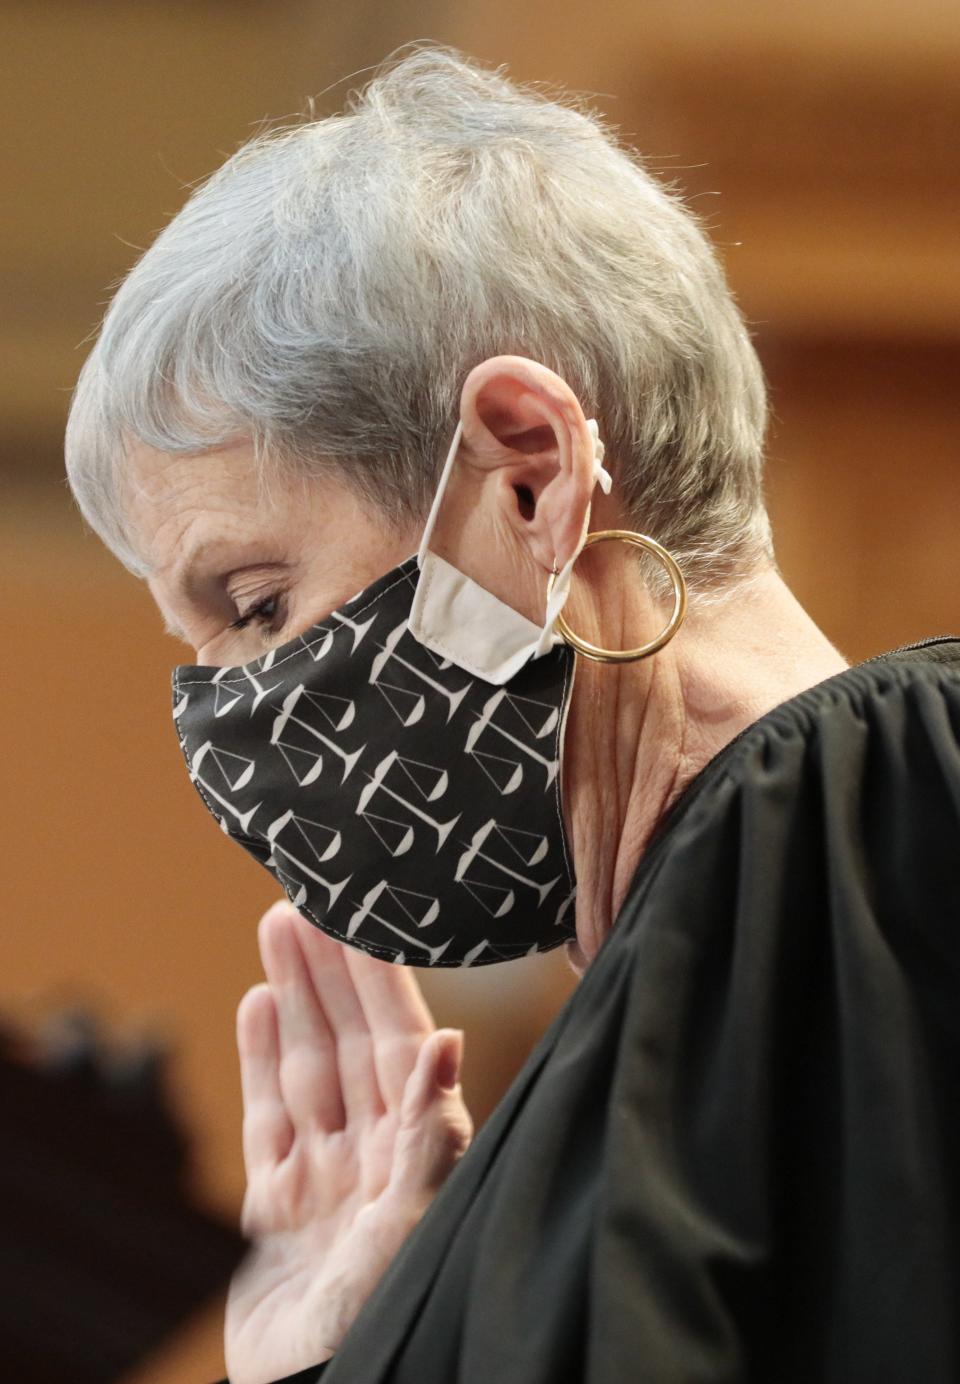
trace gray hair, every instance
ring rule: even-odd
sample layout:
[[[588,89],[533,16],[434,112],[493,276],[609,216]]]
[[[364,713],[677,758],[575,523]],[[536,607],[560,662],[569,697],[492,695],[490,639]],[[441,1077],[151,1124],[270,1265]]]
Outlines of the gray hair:
[[[125,531],[123,460],[131,437],[169,454],[200,451],[240,435],[252,437],[258,464],[295,466],[302,472],[332,465],[393,523],[425,515],[457,420],[460,389],[471,367],[494,354],[534,357],[563,376],[598,425],[622,502],[635,525],[673,550],[693,590],[714,588],[772,554],[762,490],[765,388],[756,354],[704,233],[677,193],[654,178],[589,109],[521,87],[449,50],[430,46],[388,62],[339,115],[267,131],[249,141],[193,193],[120,285],[76,385],[65,439],[68,477],[86,520],[133,571],[145,570]]]

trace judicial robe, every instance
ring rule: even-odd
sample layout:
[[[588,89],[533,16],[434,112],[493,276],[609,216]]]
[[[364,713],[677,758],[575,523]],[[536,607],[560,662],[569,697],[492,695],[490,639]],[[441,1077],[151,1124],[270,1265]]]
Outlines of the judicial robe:
[[[641,860],[613,928],[582,980],[366,1304],[332,1360],[287,1377],[291,1384],[632,1384],[771,1384],[956,1384],[960,1377],[960,638],[942,637],[849,668],[773,709],[727,745],[674,801]]]

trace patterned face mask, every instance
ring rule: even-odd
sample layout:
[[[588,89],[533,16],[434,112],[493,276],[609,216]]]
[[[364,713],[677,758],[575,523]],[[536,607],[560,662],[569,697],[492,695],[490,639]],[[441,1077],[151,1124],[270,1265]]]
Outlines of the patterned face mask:
[[[420,966],[490,964],[550,949],[573,937],[575,884],[561,811],[561,751],[574,674],[574,651],[552,630],[583,540],[554,582],[543,628],[534,625],[427,548],[462,433],[457,427],[418,552],[295,639],[240,668],[181,666],[173,674],[175,720],[191,780],[220,826],[273,874],[299,912],[332,936],[385,960]],[[594,424],[597,479],[610,488]]]

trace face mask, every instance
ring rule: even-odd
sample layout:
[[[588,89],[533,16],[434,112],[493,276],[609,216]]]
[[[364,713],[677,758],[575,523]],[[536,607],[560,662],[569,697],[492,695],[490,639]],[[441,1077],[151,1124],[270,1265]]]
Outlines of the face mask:
[[[297,638],[238,668],[180,666],[173,674],[175,721],[191,780],[220,826],[273,874],[297,909],[325,932],[382,959],[418,966],[486,965],[548,950],[573,937],[575,882],[560,809],[561,751],[574,674],[574,652],[553,629],[587,531],[553,584],[543,626],[536,626],[427,548],[463,431],[457,427],[418,551]],[[595,423],[595,478],[610,490]]]

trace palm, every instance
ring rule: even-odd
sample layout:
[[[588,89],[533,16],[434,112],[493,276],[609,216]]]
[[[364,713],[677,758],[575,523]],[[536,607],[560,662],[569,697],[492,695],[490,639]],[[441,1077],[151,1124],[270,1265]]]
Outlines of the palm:
[[[268,981],[246,993],[237,1015],[244,1102],[244,1150],[248,1180],[242,1223],[254,1246],[231,1284],[226,1319],[227,1364],[232,1384],[263,1384],[328,1358],[471,1136],[471,1123],[455,1083],[459,1035],[436,1031],[410,971],[374,960],[329,939],[282,904],[269,911],[260,924],[260,946]]]

